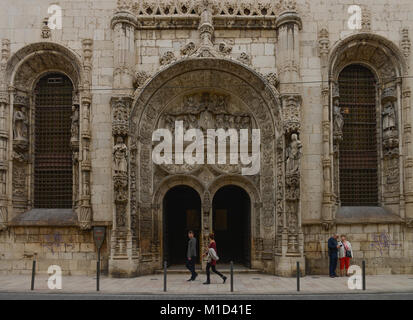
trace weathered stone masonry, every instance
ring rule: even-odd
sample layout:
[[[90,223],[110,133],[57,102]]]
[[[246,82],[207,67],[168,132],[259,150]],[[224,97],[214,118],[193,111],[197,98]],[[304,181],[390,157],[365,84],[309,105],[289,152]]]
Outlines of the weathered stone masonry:
[[[349,1],[294,0],[260,1],[251,0],[235,1],[196,0],[156,1],[109,0],[105,1],[60,1],[64,16],[61,30],[51,30],[47,25],[47,2],[29,6],[24,0],[8,1],[0,16],[1,57],[0,62],[0,273],[30,273],[32,257],[36,256],[39,272],[46,272],[49,264],[59,264],[67,274],[94,273],[96,252],[92,237],[93,226],[107,226],[107,235],[103,251],[103,270],[113,276],[125,277],[151,273],[162,266],[164,249],[163,198],[174,186],[185,185],[195,189],[201,200],[201,246],[213,228],[213,198],[221,187],[235,185],[245,190],[250,197],[250,266],[268,273],[289,276],[295,272],[296,261],[300,261],[304,274],[327,273],[327,239],[334,232],[346,234],[355,251],[355,265],[366,259],[368,273],[413,273],[413,165],[411,87],[411,30],[413,26],[412,3],[408,0],[378,4],[374,0],[363,1],[362,30],[349,30],[347,26]],[[351,64],[361,64],[373,72],[377,85],[376,95],[379,207],[344,207],[340,199],[340,147],[343,137],[343,120],[338,79],[342,70]],[[40,78],[53,71],[68,76],[73,86],[70,146],[73,157],[73,206],[67,209],[43,209],[34,207],[35,88]],[[183,119],[190,126],[202,128],[232,126],[261,129],[261,170],[257,176],[242,176],[237,165],[155,165],[151,160],[153,130]]]

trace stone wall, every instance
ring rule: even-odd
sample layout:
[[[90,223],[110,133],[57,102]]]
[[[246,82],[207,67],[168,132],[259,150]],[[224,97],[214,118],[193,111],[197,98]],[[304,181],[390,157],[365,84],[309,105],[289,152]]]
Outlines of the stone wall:
[[[92,275],[96,274],[96,268],[97,254],[91,231],[81,231],[76,227],[67,227],[63,228],[55,227],[12,227],[8,231],[0,233],[0,274],[14,273],[15,274],[31,274],[33,258],[36,258],[36,273],[45,274],[50,265],[57,265],[61,267],[63,275]],[[107,248],[107,240],[101,249],[102,261],[102,273],[107,273],[107,263],[108,259]]]
[[[344,224],[335,226],[338,234],[346,235],[347,239],[352,245],[354,257],[351,261],[351,265],[357,265],[361,267],[363,259],[366,263],[366,274],[409,274],[413,273],[413,234],[411,230],[399,224],[357,224],[347,225]],[[311,275],[320,274],[328,275],[328,260],[327,241],[331,236],[330,232],[323,231],[320,226],[314,225],[307,225],[304,229],[305,238],[306,266],[306,273]]]

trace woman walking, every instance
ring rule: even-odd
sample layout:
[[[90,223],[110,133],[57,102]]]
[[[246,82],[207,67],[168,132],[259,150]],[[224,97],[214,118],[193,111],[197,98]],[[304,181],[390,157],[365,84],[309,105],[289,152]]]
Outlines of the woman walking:
[[[353,258],[353,253],[351,245],[351,243],[347,240],[345,235],[341,235],[341,240],[339,243],[340,248],[339,249],[340,270],[340,276],[343,277],[344,275],[344,268],[346,276],[349,276],[348,271],[350,264],[350,259]]]
[[[208,256],[207,264],[206,269],[207,280],[202,284],[210,284],[210,268],[212,268],[212,271],[223,279],[224,284],[227,278],[227,277],[222,274],[218,271],[216,269],[216,263],[219,258],[218,258],[217,254],[217,250],[216,243],[214,239],[214,234],[210,232],[209,237],[209,242],[208,249],[205,253],[204,256]]]

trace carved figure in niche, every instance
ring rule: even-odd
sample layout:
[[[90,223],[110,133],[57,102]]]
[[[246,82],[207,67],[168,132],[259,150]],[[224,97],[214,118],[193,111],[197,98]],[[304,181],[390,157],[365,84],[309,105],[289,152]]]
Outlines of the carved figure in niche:
[[[89,196],[90,194],[90,176],[89,172],[85,171],[83,173],[83,195]]]
[[[339,105],[339,100],[335,99],[334,102],[333,106],[334,120],[334,134],[341,137],[342,135],[344,123],[343,111],[341,109]]]
[[[116,140],[116,144],[114,147],[114,166],[115,174],[126,175],[127,173],[127,147],[125,143],[124,142],[123,137],[119,136]]]
[[[211,112],[206,108],[205,109],[201,114],[200,117],[200,128],[206,131],[208,129],[212,129],[215,127],[215,123],[214,118]]]
[[[72,108],[72,114],[71,118],[72,122],[71,127],[71,140],[73,141],[77,141],[79,137],[79,110],[77,106],[73,105]]]
[[[300,165],[300,161],[302,153],[301,148],[302,150],[302,144],[300,140],[298,139],[298,135],[296,134],[292,134],[291,137],[291,142],[288,148],[287,153],[287,174],[295,174],[299,172]]]
[[[14,139],[20,141],[27,141],[28,126],[28,122],[24,107],[18,107],[15,112],[14,115],[14,127],[13,129]]]
[[[215,122],[216,120],[216,128],[219,129],[224,129],[225,125],[224,114],[217,114],[216,117]]]
[[[391,131],[395,131],[396,127],[396,115],[394,106],[392,102],[389,102],[385,105],[383,113],[383,128],[384,132]]]

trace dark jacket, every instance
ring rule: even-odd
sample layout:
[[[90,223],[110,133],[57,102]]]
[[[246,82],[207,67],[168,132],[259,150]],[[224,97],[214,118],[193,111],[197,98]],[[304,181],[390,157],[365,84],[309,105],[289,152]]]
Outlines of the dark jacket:
[[[332,237],[328,240],[328,254],[331,256],[337,256],[338,252],[338,248],[337,247],[338,243],[336,239]]]
[[[187,252],[187,258],[191,258],[196,257],[197,254],[196,249],[196,238],[194,237],[190,239],[189,239],[188,243]]]

